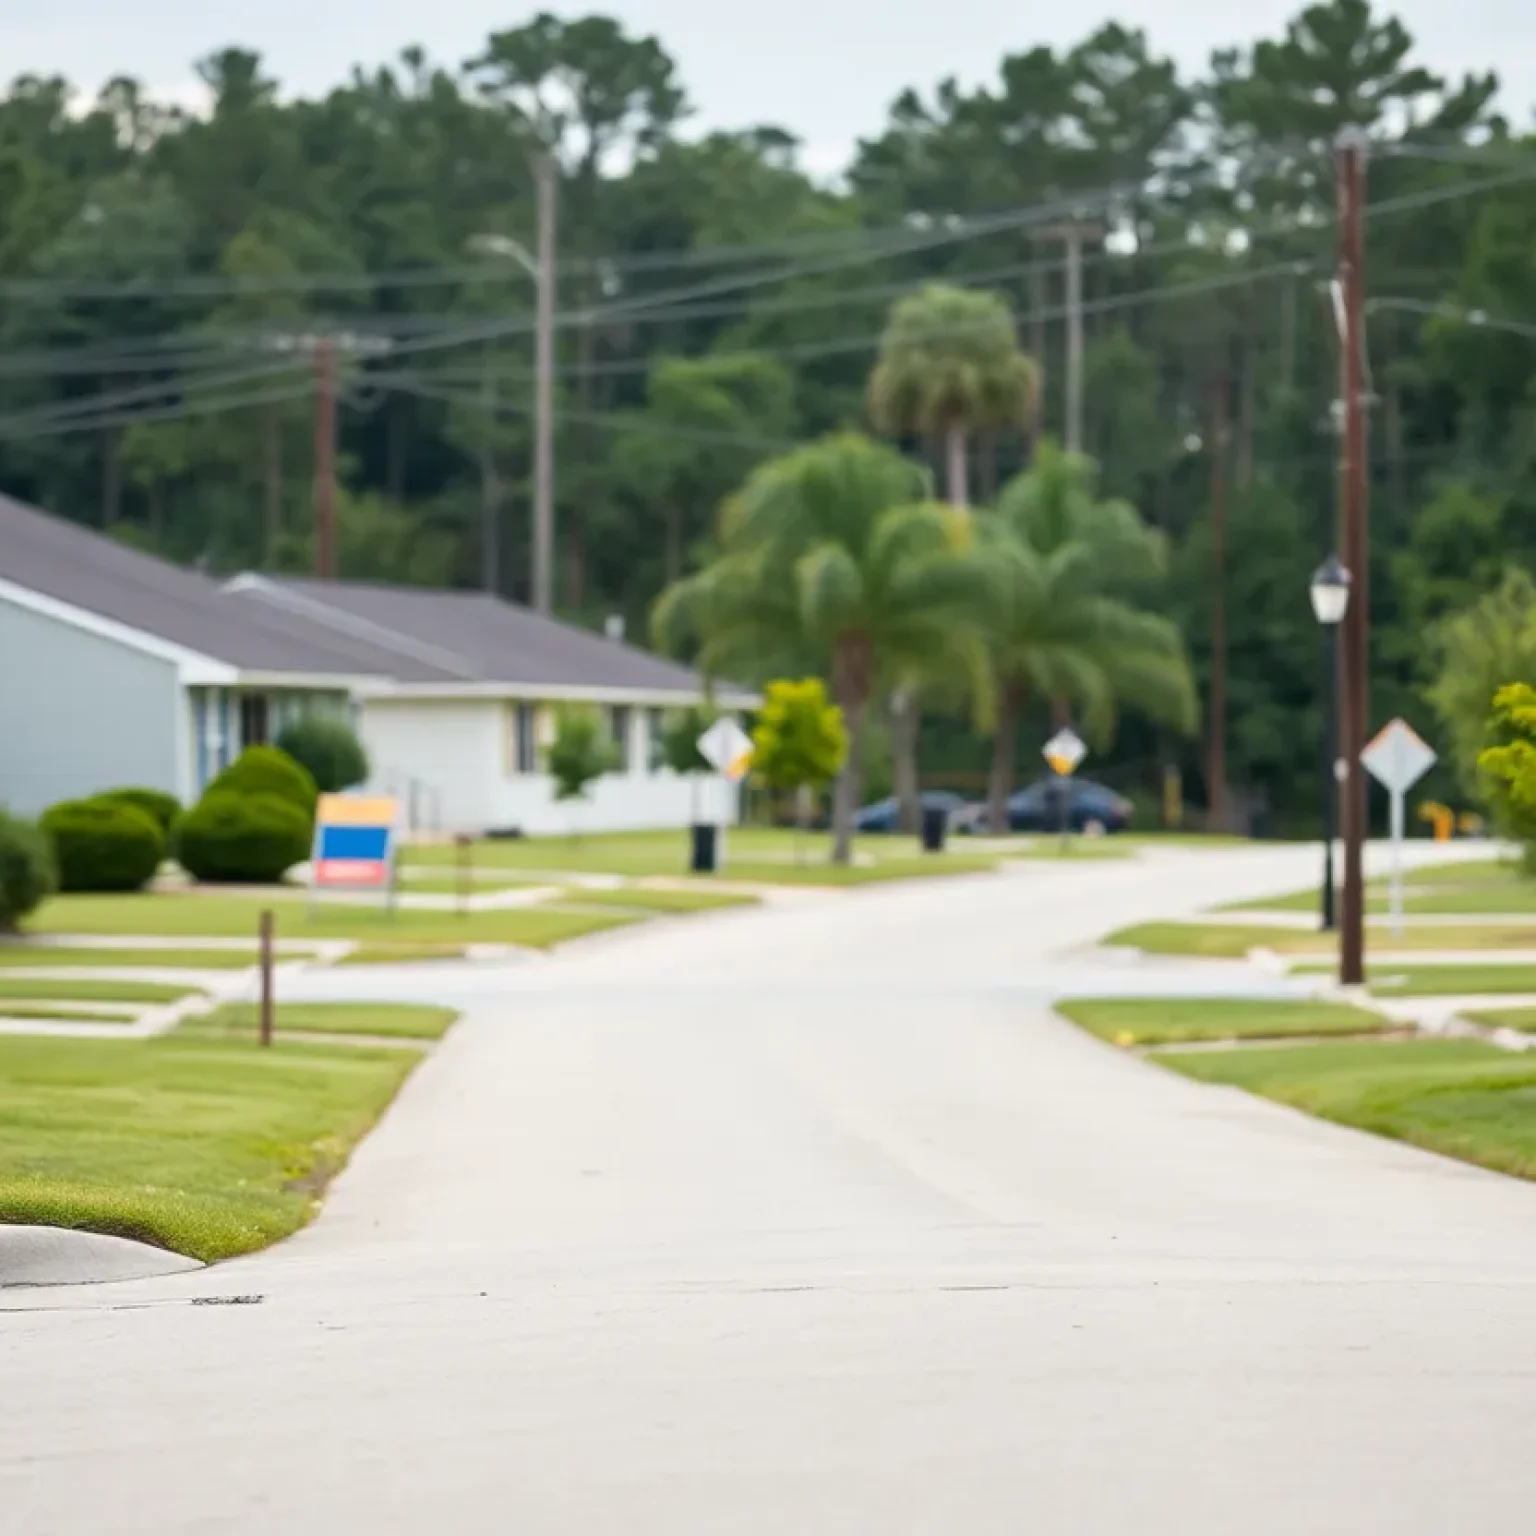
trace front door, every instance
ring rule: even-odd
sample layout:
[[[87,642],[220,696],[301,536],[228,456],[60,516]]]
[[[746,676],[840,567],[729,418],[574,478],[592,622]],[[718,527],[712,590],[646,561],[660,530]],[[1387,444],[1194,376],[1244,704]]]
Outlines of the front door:
[[[240,741],[242,749],[258,745],[267,745],[269,740],[270,701],[266,694],[247,693],[240,695],[239,703],[240,723]]]

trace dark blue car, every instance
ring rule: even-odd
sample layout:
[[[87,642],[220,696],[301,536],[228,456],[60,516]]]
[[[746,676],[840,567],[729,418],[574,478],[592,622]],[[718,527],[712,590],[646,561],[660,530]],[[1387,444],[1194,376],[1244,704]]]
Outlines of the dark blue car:
[[[861,833],[893,833],[900,830],[900,810],[898,800],[893,796],[865,807],[856,813],[854,820],[855,830]],[[963,796],[947,791],[931,791],[922,793],[920,799],[923,811],[940,810],[948,817],[965,805]]]
[[[1009,800],[1009,829],[1014,832],[1050,832],[1060,830],[1064,818],[1068,829],[1074,832],[1097,831],[1112,833],[1127,830],[1133,809],[1131,802],[1104,786],[1087,779],[1059,779],[1051,775],[1014,793]],[[986,805],[969,806],[964,814],[954,819],[954,830],[975,833],[988,832]],[[1067,795],[1063,819],[1062,793]]]

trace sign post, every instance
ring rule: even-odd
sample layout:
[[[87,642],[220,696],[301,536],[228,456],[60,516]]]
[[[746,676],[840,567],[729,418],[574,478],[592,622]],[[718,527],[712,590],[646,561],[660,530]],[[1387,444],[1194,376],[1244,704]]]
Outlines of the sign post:
[[[1386,725],[1361,753],[1361,764],[1389,792],[1391,855],[1391,910],[1393,935],[1401,936],[1403,924],[1403,892],[1402,847],[1404,836],[1404,798],[1406,793],[1435,763],[1437,755],[1403,719],[1399,718]]]
[[[1062,728],[1042,747],[1042,756],[1059,779],[1059,832],[1062,851],[1068,850],[1070,830],[1071,777],[1087,753],[1087,747],[1071,728]]]
[[[310,876],[311,892],[323,888],[382,891],[388,906],[393,907],[399,806],[392,797],[357,797],[328,793],[318,798]]]
[[[749,772],[754,750],[752,740],[733,717],[723,716],[711,725],[698,740],[698,749],[707,762],[732,785],[739,784]],[[722,807],[717,835],[719,842],[715,862],[717,868],[723,866],[723,847],[726,816]]]

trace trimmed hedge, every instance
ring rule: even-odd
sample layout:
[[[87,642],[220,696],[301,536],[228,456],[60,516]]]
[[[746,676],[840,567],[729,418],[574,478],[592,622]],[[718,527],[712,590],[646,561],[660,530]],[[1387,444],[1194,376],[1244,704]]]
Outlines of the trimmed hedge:
[[[164,791],[140,787],[125,787],[106,791],[92,798],[97,800],[129,805],[147,814],[160,828],[168,840],[182,811],[181,803],[177,797]]]
[[[0,932],[10,932],[57,888],[57,872],[50,840],[36,825],[12,816],[0,806]]]
[[[221,792],[212,786],[199,803],[181,818],[178,829],[178,857],[185,870],[197,881],[232,883],[274,883],[280,881],[289,869],[310,857],[313,816],[289,800],[274,794]]]
[[[297,806],[308,820],[313,821],[319,792],[314,779],[308,770],[279,748],[268,746],[254,746],[248,748],[207,786],[203,797],[231,794],[243,797],[258,796],[273,796]]]
[[[309,771],[321,793],[338,793],[364,782],[369,775],[369,762],[365,751],[350,725],[342,718],[309,714],[294,721],[283,729],[276,740],[276,746]]]
[[[153,878],[166,854],[166,837],[160,825],[148,812],[121,800],[104,797],[59,803],[44,813],[40,825],[52,844],[57,866],[59,887],[64,892],[115,892],[139,890]]]

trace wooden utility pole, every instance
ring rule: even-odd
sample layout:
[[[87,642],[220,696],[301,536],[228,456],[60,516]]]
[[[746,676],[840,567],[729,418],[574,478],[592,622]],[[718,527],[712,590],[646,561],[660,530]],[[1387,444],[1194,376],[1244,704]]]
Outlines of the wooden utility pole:
[[[314,445],[314,514],[315,574],[321,580],[333,580],[336,574],[335,549],[335,469],[334,465],[336,426],[334,362],[334,340],[328,336],[319,337],[313,351],[315,386]]]
[[[534,609],[545,614],[553,610],[554,490],[555,482],[554,401],[556,271],[557,164],[553,153],[540,153],[535,165],[538,190],[538,250],[536,266],[537,295],[535,487],[533,527],[532,593]]]
[[[1082,269],[1084,240],[1102,236],[1102,225],[1074,220],[1033,231],[1036,239],[1060,240],[1064,243],[1066,346],[1064,443],[1069,452],[1081,452],[1083,448],[1084,352]]]
[[[482,391],[483,436],[481,452],[482,530],[482,587],[489,594],[499,593],[501,581],[500,526],[500,495],[496,469],[495,444],[497,408],[497,397],[493,346],[487,342],[483,358]]]
[[[1210,414],[1212,571],[1210,715],[1207,770],[1209,831],[1228,832],[1228,803],[1226,775],[1227,688],[1226,583],[1227,444],[1228,430],[1228,379],[1223,367],[1213,381]]]
[[[1340,467],[1341,558],[1351,577],[1351,596],[1342,627],[1340,756],[1345,775],[1342,785],[1343,885],[1341,912],[1340,982],[1346,986],[1364,983],[1363,849],[1367,832],[1367,794],[1360,756],[1366,744],[1368,720],[1369,549],[1365,379],[1364,204],[1366,137],[1360,129],[1346,129],[1337,140],[1337,185],[1339,220],[1339,303],[1341,354],[1342,444]]]

